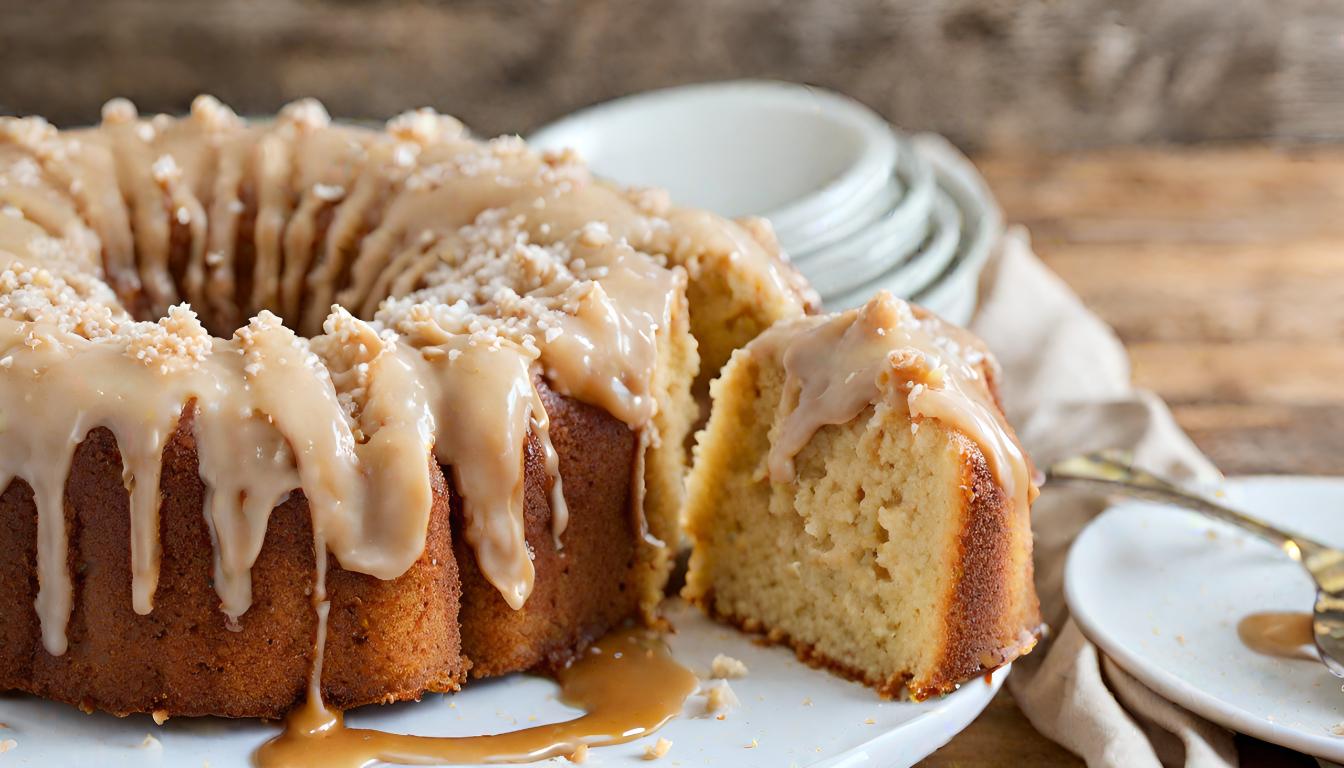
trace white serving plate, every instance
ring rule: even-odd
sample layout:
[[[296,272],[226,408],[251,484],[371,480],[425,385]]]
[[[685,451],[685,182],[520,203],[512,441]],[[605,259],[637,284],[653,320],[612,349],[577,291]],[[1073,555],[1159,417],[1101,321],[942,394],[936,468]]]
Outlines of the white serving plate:
[[[540,149],[574,148],[597,174],[623,183],[664,187],[679,204],[709,209],[726,216],[765,215],[771,219],[782,242],[786,242],[817,218],[880,187],[896,160],[896,141],[887,122],[857,101],[824,89],[774,81],[740,80],[669,88],[628,96],[579,111],[543,127],[527,139]]]
[[[1330,731],[1344,720],[1344,697],[1340,684],[1320,663],[1267,657],[1245,648],[1236,634],[1237,621],[1250,613],[1264,611],[1310,611],[1315,593],[1307,575],[1276,548],[1230,526],[1172,507],[1129,501],[1115,505],[1088,526],[1072,546],[1066,566],[1065,591],[1070,610],[1083,632],[1120,666],[1165,698],[1228,728],[1327,760],[1344,761],[1344,739]],[[1251,477],[1228,480],[1225,490],[1228,504],[1333,546],[1344,546],[1344,478]]]
[[[677,659],[704,676],[713,657],[721,652],[745,661],[751,674],[730,683],[741,704],[722,721],[701,716],[705,699],[694,695],[688,700],[686,713],[651,737],[629,744],[592,749],[587,766],[647,766],[642,757],[646,745],[660,736],[674,742],[670,752],[659,764],[691,766],[812,766],[816,768],[887,768],[911,765],[936,750],[971,722],[996,693],[1009,669],[998,670],[989,681],[975,679],[951,695],[924,703],[882,702],[872,690],[803,665],[787,649],[756,646],[748,636],[708,621],[698,612],[677,601],[669,606],[669,616],[678,631],[668,639]],[[147,715],[121,719],[102,714],[86,715],[73,708],[24,696],[0,696],[0,739],[14,739],[18,744],[0,757],[4,766],[98,765],[103,768],[169,766],[225,768],[248,765],[253,750],[277,732],[277,726],[253,720],[235,721],[214,718],[174,719],[158,728]],[[572,717],[576,712],[554,701],[555,685],[542,679],[516,675],[497,680],[476,682],[457,695],[429,695],[423,702],[354,710],[347,716],[350,725],[429,735],[464,735],[504,731]],[[143,746],[146,735],[153,735],[159,743]]]

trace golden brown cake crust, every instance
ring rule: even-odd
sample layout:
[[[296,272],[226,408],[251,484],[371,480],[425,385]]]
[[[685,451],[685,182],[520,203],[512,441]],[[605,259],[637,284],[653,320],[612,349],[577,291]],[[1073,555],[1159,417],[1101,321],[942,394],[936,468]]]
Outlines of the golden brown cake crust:
[[[161,577],[153,612],[142,617],[131,610],[128,495],[122,484],[121,461],[114,438],[107,429],[94,429],[77,449],[65,494],[71,570],[75,575],[75,606],[69,627],[69,652],[55,657],[42,650],[35,610],[36,513],[28,483],[15,480],[0,498],[0,527],[13,545],[0,548],[0,600],[14,611],[0,630],[0,688],[20,690],[83,707],[123,714],[161,710],[171,714],[278,718],[303,698],[312,655],[316,620],[309,597],[315,565],[307,500],[298,492],[271,513],[264,545],[253,569],[253,606],[239,619],[240,631],[229,631],[212,583],[212,546],[202,510],[205,484],[199,479],[190,407],[165,451],[160,526],[162,545]],[[434,466],[435,498],[425,553],[403,577],[389,581],[343,570],[333,561],[327,585],[332,604],[323,679],[324,698],[339,708],[417,698],[425,691],[456,690],[467,674],[458,631],[459,579],[450,536],[448,487]]]
[[[558,551],[552,533],[547,478],[537,440],[530,438],[526,454],[525,515],[527,541],[534,554],[535,587],[524,607],[514,612],[482,574],[460,536],[456,543],[463,584],[462,627],[464,652],[472,664],[471,675],[483,677],[536,668],[546,671],[562,667],[582,648],[637,612],[639,594],[631,578],[636,555],[630,492],[636,442],[633,434],[625,425],[602,410],[555,393],[542,382],[537,383],[551,421],[550,436],[561,462],[561,475],[571,516]],[[461,530],[461,507],[454,495],[453,518],[456,529]]]
[[[946,613],[948,631],[940,661],[927,682],[910,692],[913,698],[920,699],[954,690],[961,682],[994,670],[1030,650],[1043,629],[1037,596],[1029,589],[1024,601],[1010,592],[1010,586],[1033,582],[1031,560],[1027,559],[1025,576],[1017,575],[1011,559],[1016,514],[1011,500],[994,479],[984,455],[973,442],[961,437],[965,458],[965,487],[969,489],[958,543],[960,568]]]
[[[163,542],[161,581],[153,613],[142,617],[131,610],[127,500],[116,443],[109,430],[95,429],[77,450],[67,489],[72,572],[76,573],[76,606],[69,629],[70,651],[58,658],[42,652],[34,610],[36,514],[28,484],[16,480],[0,499],[0,530],[17,545],[0,553],[0,601],[22,608],[23,618],[0,626],[0,688],[21,690],[86,708],[124,714],[160,710],[180,716],[280,717],[304,695],[317,622],[307,593],[315,566],[308,506],[299,491],[271,514],[264,545],[253,571],[254,605],[240,618],[241,632],[229,632],[211,581],[212,546],[202,510],[204,485],[198,476],[190,408],[165,452],[160,530]],[[525,475],[527,537],[536,555],[536,589],[522,610],[513,611],[480,572],[466,543],[448,532],[461,524],[461,502],[435,466],[435,503],[425,554],[407,574],[390,582],[343,570],[332,557],[328,580],[331,605],[323,680],[324,700],[341,708],[419,698],[423,692],[457,690],[468,674],[490,676],[528,669],[554,670],[613,627],[638,615],[638,592],[632,581],[635,533],[630,504],[635,437],[625,425],[602,410],[557,394],[539,381],[561,467],[571,519],[558,552],[552,539],[549,481],[535,436],[529,442]]]

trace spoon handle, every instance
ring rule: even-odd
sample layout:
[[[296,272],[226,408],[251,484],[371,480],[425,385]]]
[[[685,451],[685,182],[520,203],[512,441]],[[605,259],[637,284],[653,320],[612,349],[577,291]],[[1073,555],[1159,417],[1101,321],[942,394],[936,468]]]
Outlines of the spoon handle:
[[[1258,518],[1223,505],[1181,488],[1170,481],[1134,466],[1124,453],[1105,451],[1064,460],[1052,465],[1046,473],[1047,483],[1062,482],[1093,485],[1128,496],[1167,503],[1195,511],[1238,527],[1272,543],[1300,562],[1311,553],[1329,548],[1314,541],[1278,528]]]

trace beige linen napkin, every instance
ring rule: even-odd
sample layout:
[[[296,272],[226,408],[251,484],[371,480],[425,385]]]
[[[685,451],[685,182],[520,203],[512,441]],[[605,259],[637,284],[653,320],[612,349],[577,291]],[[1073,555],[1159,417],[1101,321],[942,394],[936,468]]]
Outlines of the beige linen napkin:
[[[1002,392],[1005,408],[1024,445],[1039,467],[1080,452],[1109,447],[1134,449],[1138,463],[1179,479],[1216,480],[1217,472],[1176,425],[1164,404],[1152,393],[1132,388],[1127,355],[1115,334],[1033,255],[1025,230],[1015,228],[1006,233],[981,282],[982,300],[970,327],[986,341],[1004,368]],[[1063,569],[1070,544],[1083,527],[1106,507],[1104,497],[1077,490],[1045,487],[1033,510],[1036,579],[1044,617],[1051,635],[1029,656],[1017,662],[1006,684],[1037,730],[1084,758],[1090,766],[1228,768],[1237,764],[1232,734],[1161,698],[1103,656],[1070,619],[1063,595]]]

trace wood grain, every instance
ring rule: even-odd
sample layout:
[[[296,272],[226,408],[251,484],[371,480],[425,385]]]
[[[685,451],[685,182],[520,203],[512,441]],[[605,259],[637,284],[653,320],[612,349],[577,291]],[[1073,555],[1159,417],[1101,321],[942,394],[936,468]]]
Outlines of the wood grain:
[[[456,114],[484,133],[522,132],[576,108],[637,91],[691,82],[746,77],[785,79],[830,87],[852,94],[903,127],[939,131],[966,147],[1074,147],[1150,141],[1188,141],[1266,137],[1297,140],[1344,137],[1344,4],[1314,0],[877,0],[459,0],[99,0],[0,0],[0,112],[37,113],[67,124],[92,121],[107,97],[129,95],[150,111],[182,111],[199,91],[212,92],[248,113],[268,113],[298,96],[318,96],[341,116],[382,118],[411,106],[428,105]]]
[[[1029,224],[1037,252],[1116,330],[1129,349],[1136,384],[1153,389],[1171,405],[1178,422],[1221,469],[1229,473],[1344,474],[1344,192],[1344,146],[1287,151],[1260,145],[1174,149],[1125,149],[1053,155],[988,154],[976,159],[1012,221]],[[1007,694],[1001,694],[979,720],[925,762],[925,766],[1076,766],[1082,762],[1037,735]],[[1313,760],[1239,735],[1239,753],[1243,766],[1313,766]]]

